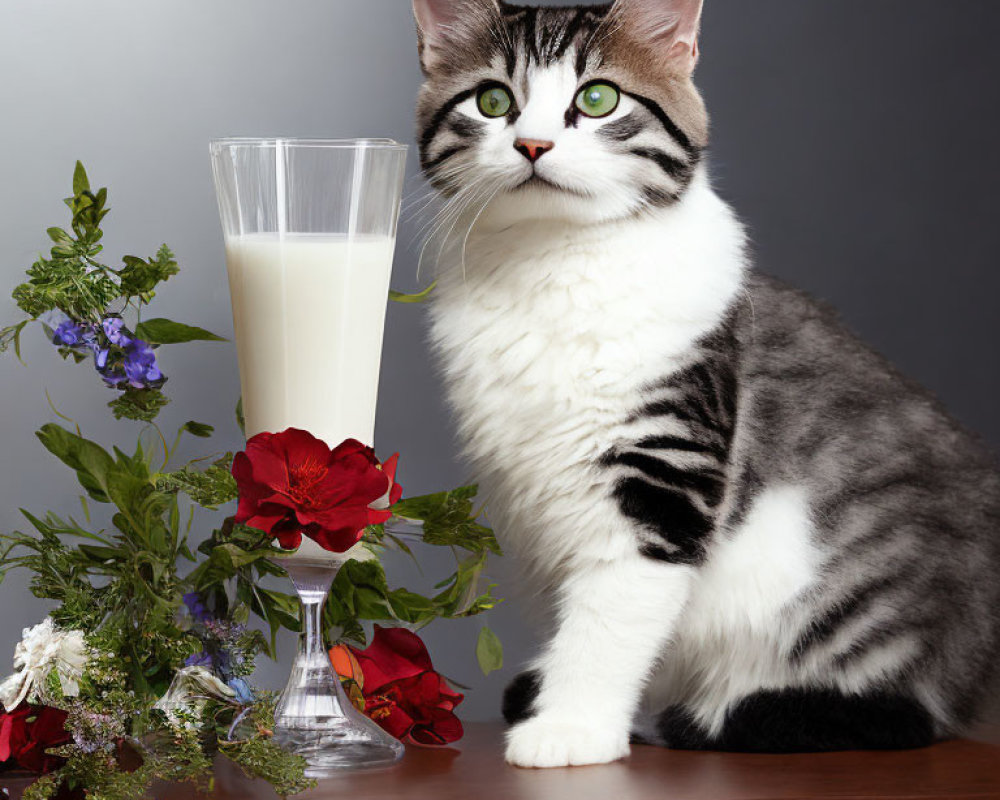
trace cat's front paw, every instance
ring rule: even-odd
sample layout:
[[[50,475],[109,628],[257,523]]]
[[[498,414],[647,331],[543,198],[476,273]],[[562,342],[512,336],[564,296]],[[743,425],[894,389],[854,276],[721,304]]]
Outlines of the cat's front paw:
[[[571,721],[554,719],[540,716],[515,725],[507,733],[506,761],[518,767],[546,768],[608,763],[626,757],[629,753],[629,734]]]

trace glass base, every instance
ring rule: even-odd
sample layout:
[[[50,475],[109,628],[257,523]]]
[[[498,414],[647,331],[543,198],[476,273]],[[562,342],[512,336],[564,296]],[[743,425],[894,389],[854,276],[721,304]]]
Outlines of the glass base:
[[[344,770],[389,767],[404,755],[404,746],[356,709],[347,697],[333,668],[322,639],[321,613],[329,588],[340,566],[339,562],[315,562],[289,559],[281,561],[302,600],[303,631],[287,685],[276,708],[274,741],[289,751],[304,757],[308,763],[306,775],[313,778],[328,777]]]
[[[284,748],[305,758],[308,764],[305,775],[312,778],[330,777],[345,770],[374,769],[389,767],[397,762],[403,754],[403,745],[395,740],[379,742],[347,720],[339,720],[321,730],[309,726],[321,721],[309,719],[285,719],[282,726],[276,730],[274,740]]]

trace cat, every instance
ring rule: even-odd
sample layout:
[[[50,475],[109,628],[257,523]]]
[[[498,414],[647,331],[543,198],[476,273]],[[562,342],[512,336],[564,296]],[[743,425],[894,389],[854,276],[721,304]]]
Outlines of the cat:
[[[424,81],[418,100],[419,150],[425,175],[449,203],[442,226],[459,246],[444,247],[431,309],[431,334],[466,455],[488,491],[490,517],[502,542],[551,611],[552,633],[531,666],[505,691],[506,760],[527,768],[610,762],[628,755],[631,740],[687,749],[781,752],[920,747],[963,731],[977,716],[1000,653],[1000,480],[993,457],[925,392],[847,331],[831,310],[794,289],[750,269],[742,224],[712,189],[706,162],[709,116],[692,80],[698,53],[701,0],[620,0],[612,5],[536,9],[489,0],[414,0]]]

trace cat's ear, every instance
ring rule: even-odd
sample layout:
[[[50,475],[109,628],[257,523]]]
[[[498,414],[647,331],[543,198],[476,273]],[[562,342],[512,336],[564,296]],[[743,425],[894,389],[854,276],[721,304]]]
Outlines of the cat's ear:
[[[448,53],[469,42],[479,33],[500,23],[498,0],[412,0],[419,34],[421,62],[425,70],[430,70],[446,59]]]
[[[703,4],[703,0],[617,0],[613,13],[632,38],[641,43],[648,45],[651,51],[657,54],[665,66],[684,75],[692,74],[698,61],[699,53],[698,40]]]

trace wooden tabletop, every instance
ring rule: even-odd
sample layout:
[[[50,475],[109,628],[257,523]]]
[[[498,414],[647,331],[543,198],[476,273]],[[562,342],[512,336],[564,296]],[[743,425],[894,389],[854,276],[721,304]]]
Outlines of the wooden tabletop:
[[[305,800],[360,798],[367,800],[664,800],[762,800],[766,798],[866,798],[904,798],[911,800],[937,798],[1000,798],[1000,747],[980,742],[952,741],[921,750],[897,752],[859,752],[788,756],[682,752],[637,745],[629,759],[613,765],[547,770],[522,770],[505,765],[502,759],[502,725],[469,723],[465,738],[454,748],[433,750],[412,747],[396,768],[370,773],[350,773],[321,783],[317,789],[300,796]],[[247,780],[231,765],[219,764],[213,797],[217,800],[272,800],[275,796],[267,785]],[[186,789],[164,788],[155,792],[156,800],[194,800],[198,796]]]

